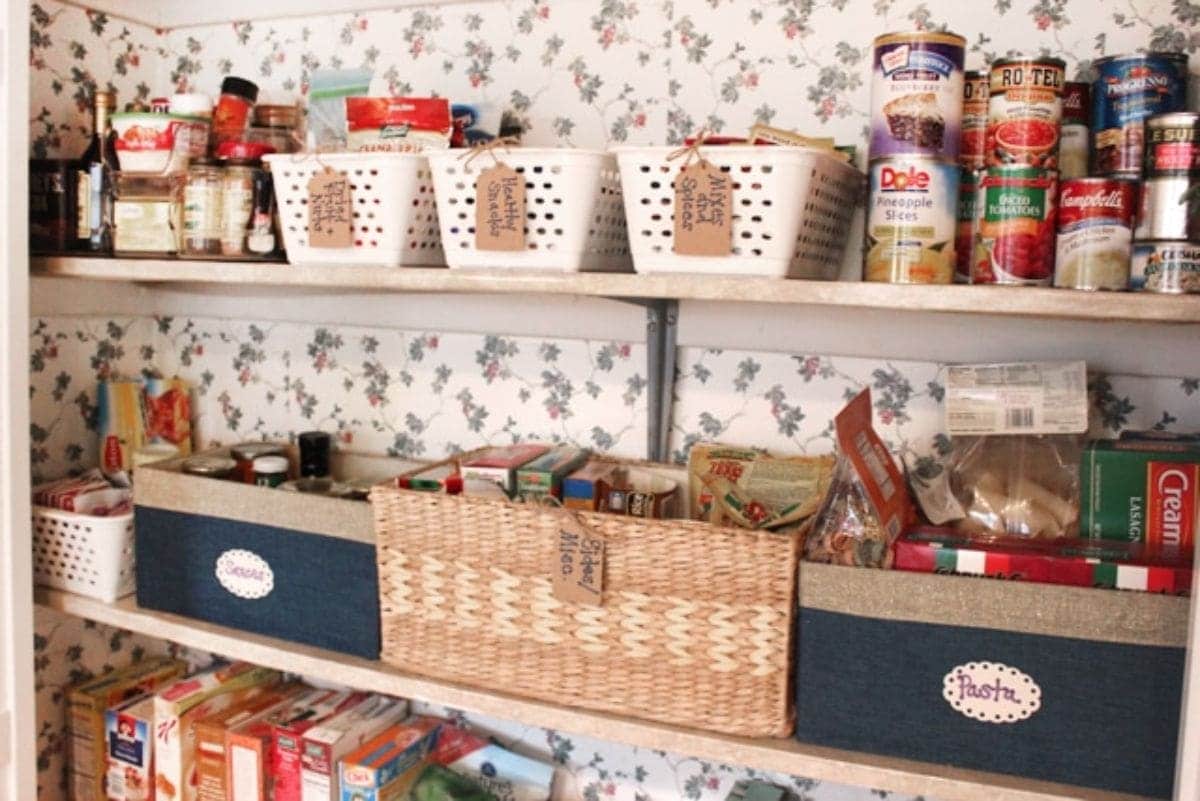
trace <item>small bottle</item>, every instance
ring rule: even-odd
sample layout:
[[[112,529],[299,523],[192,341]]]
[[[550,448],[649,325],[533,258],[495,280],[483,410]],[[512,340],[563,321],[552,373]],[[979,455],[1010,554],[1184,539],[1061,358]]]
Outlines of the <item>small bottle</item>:
[[[116,150],[116,135],[110,124],[110,113],[116,109],[116,93],[109,91],[97,91],[94,96],[94,116],[93,133],[87,148],[80,160],[77,185],[78,212],[77,221],[77,248],[88,252],[110,254],[113,246],[113,203],[115,175],[120,168]]]
[[[253,460],[253,467],[255,479],[254,483],[258,486],[274,488],[279,486],[286,481],[289,467],[288,459],[283,456],[261,456]]]
[[[332,439],[330,434],[320,431],[302,432],[298,438],[300,457],[300,477],[305,478],[319,478],[331,476],[330,462]]]
[[[238,444],[231,447],[230,452],[236,463],[235,476],[237,480],[247,484],[255,484],[255,477],[253,463],[256,459],[265,456],[285,456],[286,452],[284,446],[274,443],[259,441],[252,441]]]

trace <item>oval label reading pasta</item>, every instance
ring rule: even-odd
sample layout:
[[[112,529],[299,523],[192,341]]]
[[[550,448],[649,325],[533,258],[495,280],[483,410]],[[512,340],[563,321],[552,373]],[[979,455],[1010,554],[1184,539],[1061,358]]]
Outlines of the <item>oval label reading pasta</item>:
[[[224,552],[217,558],[215,575],[222,587],[235,596],[247,600],[255,600],[263,598],[270,594],[274,587],[274,575],[270,565],[260,556],[250,551],[241,549],[232,549]]]
[[[943,682],[943,697],[955,710],[972,719],[991,724],[1015,723],[1028,719],[1040,709],[1042,696],[1041,688],[1032,677],[1017,668],[998,663],[979,661],[956,666],[945,675]]]

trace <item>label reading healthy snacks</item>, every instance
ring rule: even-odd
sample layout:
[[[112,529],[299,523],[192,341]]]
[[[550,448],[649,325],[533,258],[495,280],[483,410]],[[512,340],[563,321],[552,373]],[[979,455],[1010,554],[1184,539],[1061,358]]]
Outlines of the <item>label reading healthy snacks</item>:
[[[499,164],[480,172],[476,186],[476,249],[483,251],[525,251],[526,190],[524,177],[506,164]]]
[[[1084,433],[1087,429],[1087,401],[1086,364],[1081,361],[1057,363],[1023,363],[950,366],[947,371],[945,407],[947,433],[954,435],[1047,434]]]

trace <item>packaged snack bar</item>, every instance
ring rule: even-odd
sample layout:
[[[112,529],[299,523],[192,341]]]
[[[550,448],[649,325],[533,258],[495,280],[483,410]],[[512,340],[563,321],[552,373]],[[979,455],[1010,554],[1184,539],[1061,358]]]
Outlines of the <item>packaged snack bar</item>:
[[[444,149],[450,146],[452,127],[449,102],[442,98],[378,97],[345,97],[347,144],[349,151],[357,151],[416,153],[428,149]]]
[[[407,717],[409,706],[407,700],[378,695],[372,695],[356,706],[340,713],[306,732],[302,739],[301,754],[302,801],[337,801],[338,784],[336,767],[345,754]]]
[[[106,769],[106,711],[151,692],[182,675],[186,669],[185,662],[167,658],[153,658],[140,661],[123,669],[110,672],[67,690],[67,715],[69,732],[68,783],[72,798],[82,801],[101,801],[104,797],[104,776]]]

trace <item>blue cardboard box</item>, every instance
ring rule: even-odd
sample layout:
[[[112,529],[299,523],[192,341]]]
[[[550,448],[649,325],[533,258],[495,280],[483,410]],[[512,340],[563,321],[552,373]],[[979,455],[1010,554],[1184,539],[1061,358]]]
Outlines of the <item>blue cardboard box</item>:
[[[797,738],[806,743],[1164,799],[1172,793],[1184,666],[1189,599],[1164,595],[803,563],[800,571],[796,671]]]

